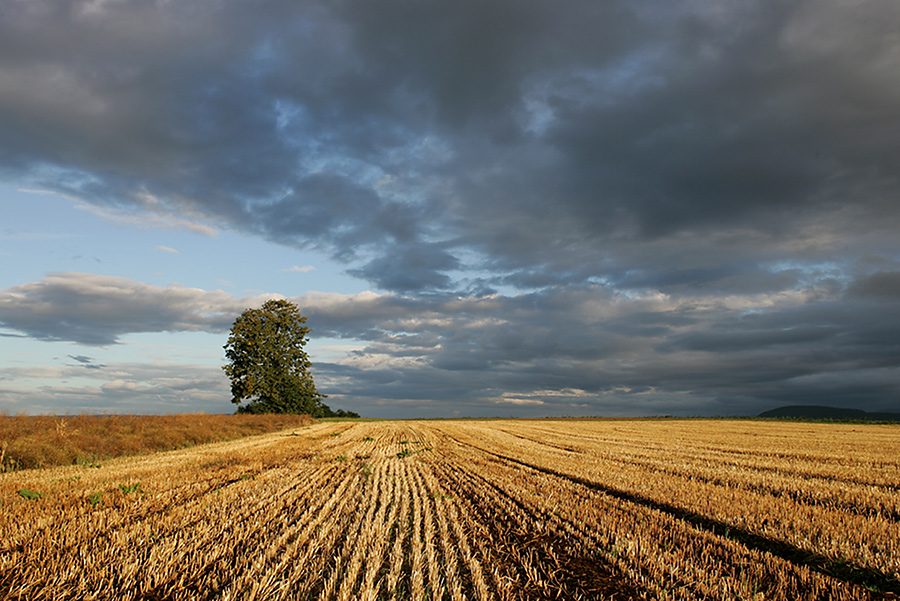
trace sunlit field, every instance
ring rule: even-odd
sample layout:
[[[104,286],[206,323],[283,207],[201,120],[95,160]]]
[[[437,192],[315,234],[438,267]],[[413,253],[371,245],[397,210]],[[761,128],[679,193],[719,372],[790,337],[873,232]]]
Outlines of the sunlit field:
[[[698,420],[562,421],[448,421],[329,422],[177,451],[41,470],[21,470],[0,475],[0,599],[478,599],[895,599],[900,583],[900,426]]]
[[[304,415],[276,414],[196,414],[134,415],[16,416],[0,415],[0,472],[39,467],[51,467],[70,464],[98,464],[109,458],[150,453],[187,447],[202,443],[215,442],[308,425],[316,421]]]

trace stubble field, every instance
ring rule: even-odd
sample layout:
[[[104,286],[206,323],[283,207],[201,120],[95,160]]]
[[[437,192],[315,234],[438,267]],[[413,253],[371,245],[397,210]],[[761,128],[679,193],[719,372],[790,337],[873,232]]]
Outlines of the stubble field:
[[[466,421],[333,422],[190,449],[95,464],[0,474],[0,598],[21,599],[642,599],[896,599],[900,581],[900,427],[881,425],[813,424],[701,420],[677,421],[534,421]]]

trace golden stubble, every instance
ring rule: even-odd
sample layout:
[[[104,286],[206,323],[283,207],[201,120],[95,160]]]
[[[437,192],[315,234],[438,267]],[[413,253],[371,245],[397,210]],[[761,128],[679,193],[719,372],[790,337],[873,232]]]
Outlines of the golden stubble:
[[[87,465],[0,474],[0,597],[15,599],[418,599],[459,601],[465,599],[872,599],[881,595],[865,587],[889,589],[900,586],[900,427],[876,425],[808,424],[713,420],[495,420],[487,421],[407,421],[323,423],[232,441]]]

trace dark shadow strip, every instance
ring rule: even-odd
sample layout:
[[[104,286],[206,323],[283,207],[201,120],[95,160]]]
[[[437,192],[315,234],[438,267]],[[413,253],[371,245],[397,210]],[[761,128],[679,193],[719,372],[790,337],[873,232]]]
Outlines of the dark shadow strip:
[[[469,471],[461,465],[456,468],[443,466],[437,471],[446,486],[462,499],[470,514],[493,535],[492,539],[502,543],[492,546],[491,551],[500,559],[493,561],[487,557],[489,565],[500,566],[514,583],[513,598],[531,601],[557,601],[561,599],[615,599],[621,601],[637,601],[644,598],[632,580],[615,566],[602,558],[578,552],[569,541],[557,533],[536,530],[525,521],[515,519],[497,503],[487,501],[475,491],[490,490],[516,507],[525,515],[540,521],[544,516],[483,475]],[[523,557],[536,554],[539,559],[530,561],[534,567],[546,569],[543,574],[544,586],[538,586],[514,567],[523,565]]]

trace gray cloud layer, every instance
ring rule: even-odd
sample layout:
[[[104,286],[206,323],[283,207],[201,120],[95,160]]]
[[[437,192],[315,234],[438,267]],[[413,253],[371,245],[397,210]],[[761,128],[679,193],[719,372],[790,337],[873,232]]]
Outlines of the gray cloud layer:
[[[591,396],[594,409],[629,404],[640,394],[700,412],[808,400],[886,407],[897,400],[896,312],[900,250],[900,147],[900,6],[894,0],[766,2],[735,6],[714,2],[521,1],[385,2],[60,2],[6,1],[0,21],[0,175],[128,211],[167,212],[258,235],[285,245],[323,249],[388,295],[360,315],[316,315],[330,335],[363,338],[370,346],[357,362],[329,367],[348,397],[422,399],[456,396],[472,401],[506,398],[511,408],[540,410],[537,400]],[[166,290],[139,320],[114,310],[104,326],[70,284],[50,278],[6,291],[0,321],[32,336],[107,345],[125,332],[220,327],[225,317],[193,304],[215,293]],[[14,300],[25,297],[51,315],[60,298],[75,299],[67,318],[47,321]],[[580,309],[591,305],[625,307],[599,318]],[[421,321],[411,330],[392,309]]]
[[[159,287],[122,278],[82,273],[65,272],[50,274],[41,281],[17,286],[0,293],[0,323],[39,339],[72,341],[87,345],[114,345],[122,335],[135,332],[191,331],[227,331],[237,315],[246,308],[258,305],[274,295],[263,295],[254,298],[236,299],[222,291],[208,291],[177,286]]]

